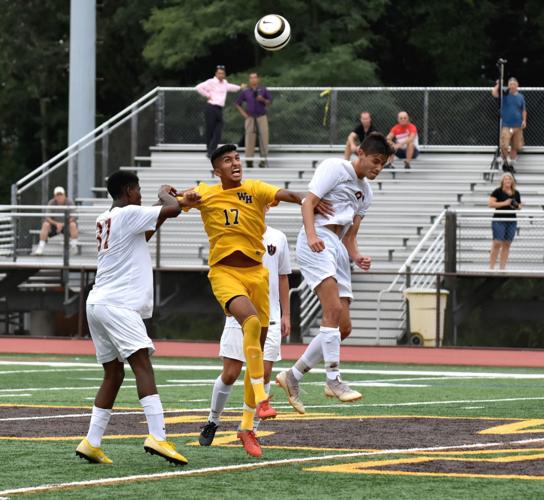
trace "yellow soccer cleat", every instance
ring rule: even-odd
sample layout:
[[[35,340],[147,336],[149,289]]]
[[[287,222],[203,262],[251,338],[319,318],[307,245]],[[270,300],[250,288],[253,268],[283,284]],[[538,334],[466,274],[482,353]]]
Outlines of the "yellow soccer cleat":
[[[175,444],[169,441],[159,441],[149,434],[144,443],[144,448],[147,453],[160,456],[164,458],[169,462],[178,465],[185,465],[189,462],[185,457],[176,451]]]
[[[76,448],[76,455],[92,463],[105,464],[113,464],[112,460],[108,458],[100,447],[93,447],[85,437]]]

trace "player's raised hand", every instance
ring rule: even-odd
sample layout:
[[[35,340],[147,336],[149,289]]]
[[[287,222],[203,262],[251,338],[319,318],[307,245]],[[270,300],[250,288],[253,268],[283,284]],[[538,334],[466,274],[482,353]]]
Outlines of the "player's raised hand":
[[[159,189],[159,199],[162,192],[172,196],[177,196],[178,192],[173,186],[169,185],[161,185]]]
[[[357,266],[365,271],[367,271],[370,269],[372,261],[371,257],[368,256],[358,255],[356,259],[355,258],[355,263]]]
[[[312,236],[314,237],[307,237],[307,239],[308,245],[313,252],[317,252],[318,253],[324,250],[325,248],[325,243],[319,238],[316,236]]]
[[[320,199],[320,200],[314,210],[314,213],[317,213],[327,217],[334,215],[334,211],[332,207],[332,203],[328,200]]]

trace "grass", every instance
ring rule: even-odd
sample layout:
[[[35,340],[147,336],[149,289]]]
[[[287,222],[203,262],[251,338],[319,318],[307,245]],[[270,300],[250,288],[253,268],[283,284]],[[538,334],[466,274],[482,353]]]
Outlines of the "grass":
[[[190,498],[380,498],[536,498],[544,496],[544,483],[539,480],[415,476],[313,471],[308,469],[323,465],[382,460],[414,456],[403,454],[385,454],[314,463],[292,464],[241,471],[234,471],[114,485],[59,490],[36,494],[41,498],[72,498],[90,495],[94,498],[131,497],[163,498],[167,495]],[[345,378],[354,382],[368,383],[385,382],[393,385],[359,387],[366,397],[362,403],[355,405],[335,404],[322,395],[323,373],[311,373],[305,379],[303,399],[312,412],[326,412],[338,416],[396,416],[485,417],[501,419],[541,419],[544,399],[544,392],[544,378],[505,378],[513,373],[544,376],[544,370],[470,367],[449,367],[344,363],[343,368],[371,370],[375,372],[346,374]],[[260,462],[248,457],[239,446],[205,448],[188,445],[195,436],[173,438],[181,452],[189,458],[190,464],[185,469],[175,468],[143,453],[141,438],[104,440],[104,447],[116,464],[112,466],[92,466],[77,459],[73,453],[78,440],[40,441],[12,441],[0,439],[0,490],[48,484],[207,468]],[[0,359],[23,364],[0,364],[0,405],[19,404],[90,407],[101,377],[101,370],[90,357],[35,356],[2,356]],[[219,360],[156,358],[156,379],[165,409],[196,409],[205,422],[213,378],[218,374]],[[265,448],[265,461],[336,454],[328,450],[303,450]],[[127,379],[117,401],[118,406],[139,408],[132,375],[127,370]],[[493,436],[498,442],[544,437],[544,430],[536,426],[522,434]],[[82,363],[76,367],[29,366],[22,363],[38,360]],[[469,372],[479,374],[495,373],[504,375],[490,378],[441,376],[433,372]],[[242,386],[236,386],[227,406],[238,409],[242,403]],[[282,413],[288,413],[283,394],[276,390],[275,402]],[[325,433],[334,431],[334,420],[314,422]],[[303,440],[295,421],[289,424],[289,433]],[[544,478],[544,464],[536,460],[532,466],[540,471],[536,476]],[[209,365],[210,369],[176,369]],[[494,458],[483,450],[479,458]],[[412,371],[418,374],[399,374],[394,371]],[[65,413],[87,413],[85,408]],[[38,421],[27,421],[29,426],[40,426]],[[360,431],[354,419],[353,433]],[[195,423],[191,431],[197,433],[199,424]],[[0,407],[0,420],[7,410]],[[544,441],[533,446],[544,448]],[[497,473],[501,473],[501,464],[497,463]],[[0,421],[0,427],[6,430],[6,424]],[[277,366],[290,366],[286,361]],[[405,434],[400,441],[408,442]],[[437,419],[433,425],[442,425]]]

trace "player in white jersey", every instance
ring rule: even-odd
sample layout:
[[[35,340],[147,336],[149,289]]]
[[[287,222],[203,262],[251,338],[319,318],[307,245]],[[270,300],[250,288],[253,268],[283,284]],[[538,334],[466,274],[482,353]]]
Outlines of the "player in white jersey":
[[[143,319],[151,317],[153,308],[153,285],[152,264],[147,242],[166,219],[178,216],[182,206],[193,206],[201,197],[193,192],[186,192],[179,202],[175,197],[178,193],[170,186],[161,186],[158,206],[142,207],[139,180],[135,174],[123,170],[110,175],[106,187],[113,200],[112,207],[97,218],[96,229],[98,248],[97,272],[94,286],[87,299],[87,317],[98,360],[104,367],[104,378],[95,399],[88,434],[77,447],[75,454],[91,462],[106,464],[113,463],[100,448],[102,438],[111,416],[113,405],[124,378],[124,361],[128,362],[135,375],[138,394],[147,421],[149,434],[144,443],[145,452],[158,455],[175,464],[184,465],[188,460],[177,452],[173,443],[166,440],[163,409],[155,382],[150,356],[154,351],[153,343],[147,334]]]
[[[269,393],[270,379],[274,362],[281,360],[281,338],[290,335],[289,283],[288,276],[291,272],[289,250],[286,236],[280,231],[268,226],[263,236],[263,243],[266,251],[263,257],[263,264],[269,272],[270,321],[263,350],[265,392]],[[211,445],[220,422],[221,417],[235,382],[239,377],[245,358],[243,348],[243,333],[241,327],[234,317],[230,316],[226,320],[220,343],[220,355],[223,359],[223,370],[214,383],[211,401],[211,409],[207,423],[202,427],[198,442],[203,446]],[[255,421],[254,432],[259,422]]]
[[[369,270],[371,263],[371,258],[360,253],[357,242],[357,235],[360,224],[371,202],[372,192],[369,182],[378,176],[393,150],[382,133],[372,132],[356,150],[357,158],[352,162],[340,159],[327,159],[318,166],[309,185],[309,192],[302,206],[302,212],[304,225],[297,238],[296,256],[304,279],[318,296],[322,309],[322,316],[319,334],[312,341],[303,354],[291,369],[278,374],[276,381],[285,391],[293,408],[300,413],[306,413],[299,395],[299,382],[307,371],[320,362],[325,361],[326,377],[325,394],[330,397],[336,397],[343,402],[353,401],[362,398],[361,394],[353,390],[341,379],[339,370],[341,337],[346,338],[352,330],[349,308],[352,297],[350,258],[360,269]],[[334,214],[328,217],[314,214],[314,208],[322,198],[331,202]]]

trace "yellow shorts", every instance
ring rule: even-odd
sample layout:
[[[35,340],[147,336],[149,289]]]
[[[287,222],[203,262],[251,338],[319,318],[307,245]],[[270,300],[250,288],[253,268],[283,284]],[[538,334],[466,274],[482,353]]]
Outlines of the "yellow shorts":
[[[267,269],[261,265],[249,267],[236,267],[219,264],[216,264],[210,268],[208,276],[214,295],[227,315],[231,315],[226,307],[230,300],[237,296],[247,296],[254,306],[257,312],[257,316],[263,327],[269,326],[269,273]]]

